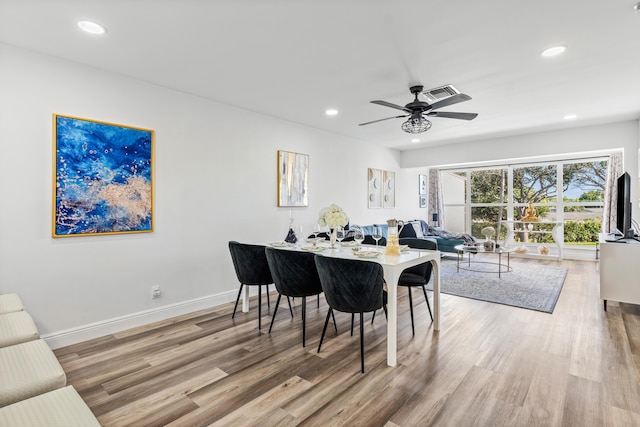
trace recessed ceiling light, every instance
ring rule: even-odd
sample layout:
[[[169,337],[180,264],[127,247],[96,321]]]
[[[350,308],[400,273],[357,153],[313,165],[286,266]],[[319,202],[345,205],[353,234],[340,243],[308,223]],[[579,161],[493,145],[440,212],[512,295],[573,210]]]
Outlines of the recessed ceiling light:
[[[638,3],[634,6],[634,11],[635,9],[636,13],[640,13],[640,2]]]
[[[576,114],[568,114],[563,117],[564,120],[572,120],[578,117],[577,116]]]
[[[416,138],[415,138],[410,141],[413,143],[419,143],[420,141],[420,139]]]
[[[334,116],[338,114],[338,111],[335,109],[327,109],[325,112],[326,115],[330,116]]]
[[[546,49],[542,51],[540,55],[544,57],[551,57],[559,55],[565,52],[566,50],[566,46],[560,45],[556,46],[554,46]]]
[[[94,22],[90,21],[79,21],[77,25],[80,28],[84,31],[88,33],[98,35],[105,34],[106,32],[106,28]]]

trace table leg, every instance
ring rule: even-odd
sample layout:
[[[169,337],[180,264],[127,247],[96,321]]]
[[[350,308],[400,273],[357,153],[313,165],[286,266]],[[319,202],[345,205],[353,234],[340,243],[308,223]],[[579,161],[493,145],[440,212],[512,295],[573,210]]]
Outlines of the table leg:
[[[434,310],[433,309],[434,323],[434,330],[439,331],[440,329],[440,260],[438,254],[438,258],[431,261],[433,266],[432,270],[433,286]]]
[[[500,252],[498,253],[499,257],[498,270],[499,276],[499,280],[501,277],[501,259],[502,253]]]
[[[396,366],[397,360],[397,283],[400,275],[394,271],[385,272],[385,279],[387,286],[387,310],[388,314],[387,323],[387,366]]]
[[[243,288],[242,308],[242,312],[249,312],[249,290],[250,286],[245,285]]]

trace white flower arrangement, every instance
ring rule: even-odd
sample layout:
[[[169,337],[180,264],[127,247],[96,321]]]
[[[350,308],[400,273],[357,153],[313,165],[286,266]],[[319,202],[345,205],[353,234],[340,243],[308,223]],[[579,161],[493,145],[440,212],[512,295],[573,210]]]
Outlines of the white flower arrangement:
[[[348,221],[348,217],[341,207],[335,204],[333,204],[320,210],[318,223],[322,226],[327,226],[333,229],[339,225],[343,226],[347,225]]]

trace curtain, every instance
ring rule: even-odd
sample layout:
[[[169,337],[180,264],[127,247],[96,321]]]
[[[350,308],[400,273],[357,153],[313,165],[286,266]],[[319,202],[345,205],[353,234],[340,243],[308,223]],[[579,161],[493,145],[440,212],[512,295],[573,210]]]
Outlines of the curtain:
[[[430,169],[429,172],[428,205],[428,221],[432,226],[445,228],[444,208],[442,192],[442,187],[440,177],[440,171],[437,169]],[[437,214],[437,221],[434,221],[434,214]]]
[[[607,168],[607,177],[605,185],[604,208],[601,229],[602,233],[610,233],[615,232],[616,228],[617,206],[617,179],[624,171],[622,153],[620,152],[610,153]]]

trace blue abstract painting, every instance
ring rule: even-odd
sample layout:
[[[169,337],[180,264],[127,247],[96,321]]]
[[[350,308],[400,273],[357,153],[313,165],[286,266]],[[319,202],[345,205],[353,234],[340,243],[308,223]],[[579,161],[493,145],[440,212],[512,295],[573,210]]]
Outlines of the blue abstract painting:
[[[149,232],[153,231],[153,131],[61,115],[54,115],[54,145],[55,165],[53,237]]]

